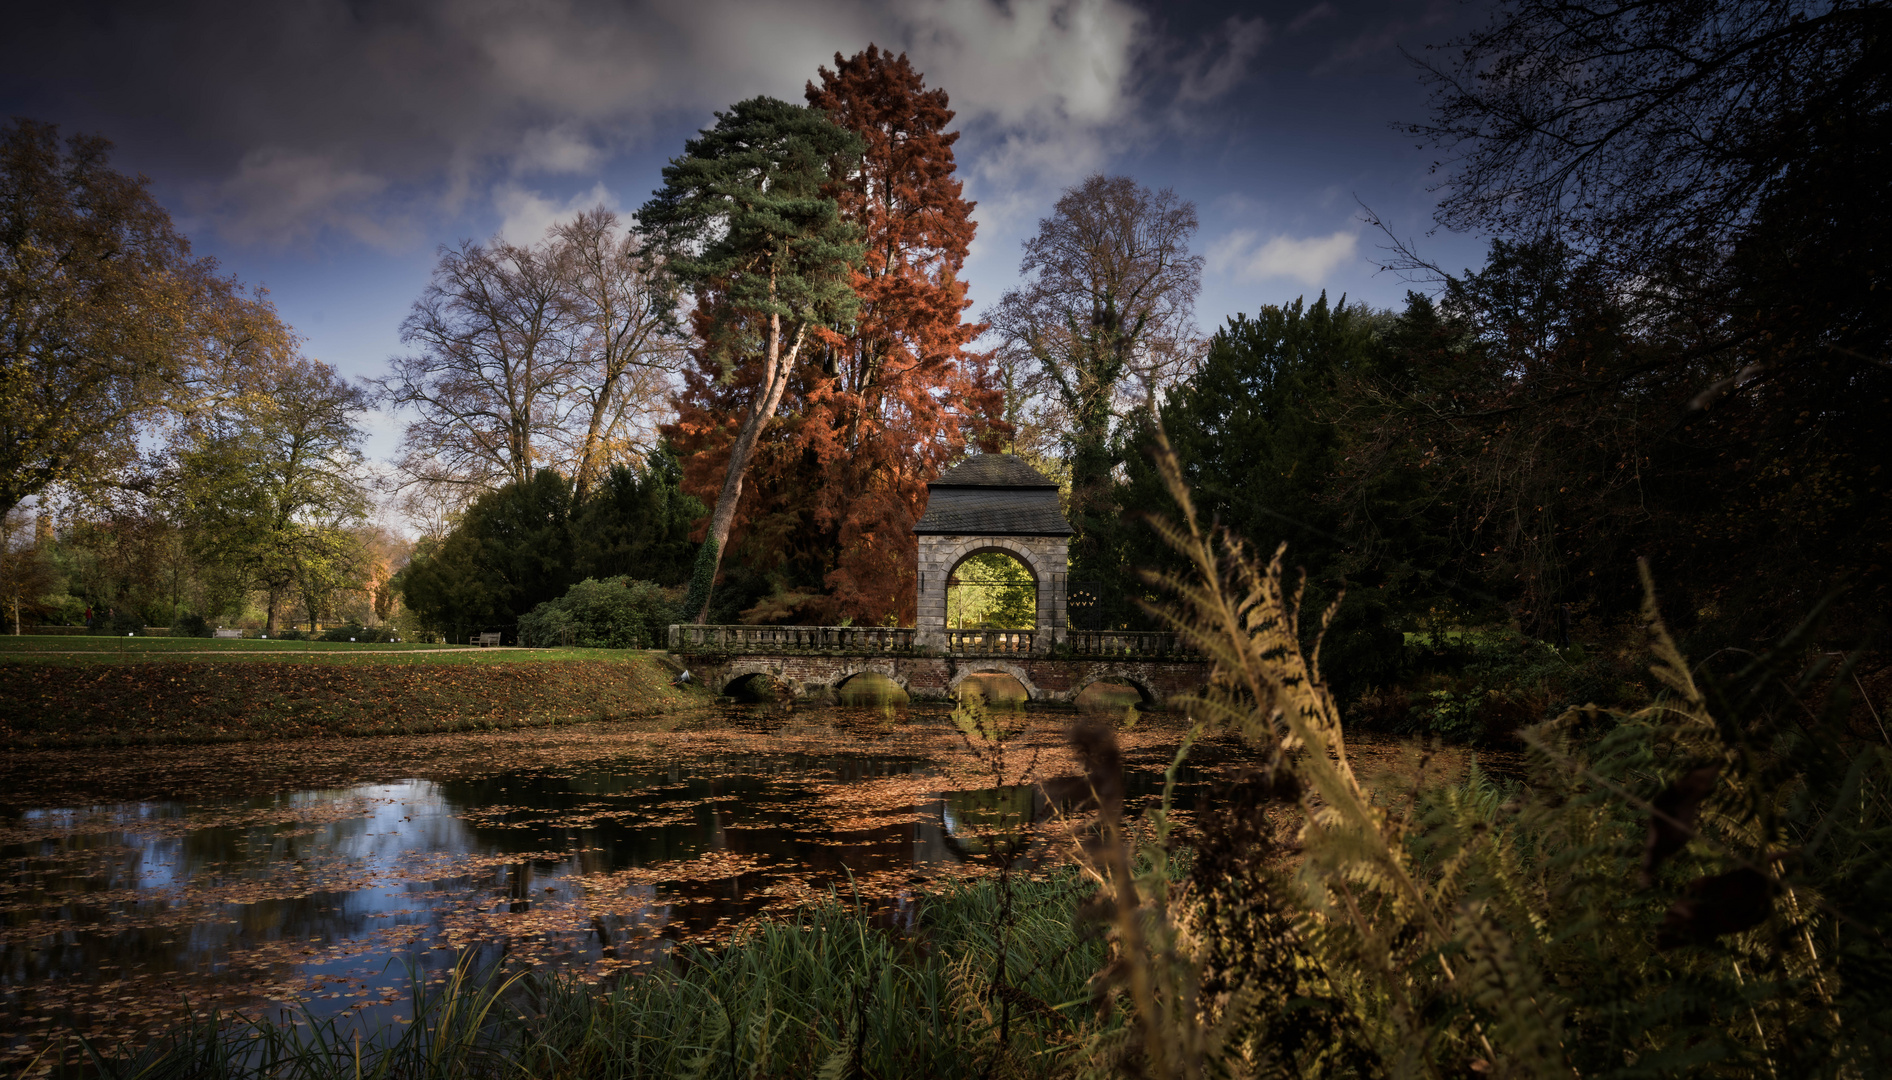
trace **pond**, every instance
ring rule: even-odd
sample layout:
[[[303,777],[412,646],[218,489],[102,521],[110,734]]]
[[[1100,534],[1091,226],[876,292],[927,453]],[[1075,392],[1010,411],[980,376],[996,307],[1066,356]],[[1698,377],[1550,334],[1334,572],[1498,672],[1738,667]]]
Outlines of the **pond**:
[[[1063,736],[1071,714],[1008,713],[1009,746],[997,772],[970,750],[945,709],[718,707],[664,720],[477,735],[380,738],[108,751],[19,752],[0,759],[0,1065],[16,1066],[57,1033],[76,1029],[112,1042],[179,1016],[181,1008],[355,1015],[370,1023],[406,1022],[411,978],[440,979],[459,957],[555,968],[593,981],[658,963],[678,940],[721,940],[741,921],[839,892],[900,921],[926,883],[992,869],[983,857],[991,828],[1040,818],[1033,861],[1060,858],[1060,841],[1031,782],[1073,770]],[[1174,722],[1148,718],[1122,735],[1133,801],[1155,799],[1180,732]],[[1203,777],[1231,764],[1229,749],[1204,748],[1180,789],[1183,820]]]

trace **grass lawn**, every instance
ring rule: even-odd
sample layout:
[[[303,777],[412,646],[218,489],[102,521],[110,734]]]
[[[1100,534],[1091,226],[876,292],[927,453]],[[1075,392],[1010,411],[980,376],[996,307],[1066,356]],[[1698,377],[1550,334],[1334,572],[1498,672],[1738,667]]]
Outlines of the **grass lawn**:
[[[629,654],[623,650],[568,648],[547,649],[481,648],[467,645],[214,639],[120,638],[97,636],[0,636],[0,664],[14,661],[84,665],[165,660],[196,662],[263,659],[299,663],[508,663],[585,660],[622,660]]]
[[[258,739],[497,730],[579,721],[649,716],[699,703],[701,694],[670,687],[671,672],[649,651],[591,649],[484,649],[461,646],[263,641],[13,637],[0,639],[0,749],[236,741]]]

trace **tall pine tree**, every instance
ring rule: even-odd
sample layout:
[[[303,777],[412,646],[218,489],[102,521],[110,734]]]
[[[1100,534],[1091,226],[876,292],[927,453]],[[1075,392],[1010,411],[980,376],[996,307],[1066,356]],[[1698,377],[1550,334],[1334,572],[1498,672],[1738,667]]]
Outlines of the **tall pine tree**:
[[[689,390],[701,393],[713,382],[734,393],[733,407],[713,417],[683,415],[673,436],[686,445],[693,434],[701,452],[721,461],[705,463],[722,476],[685,605],[687,615],[705,618],[756,445],[778,410],[804,350],[854,319],[858,306],[850,275],[861,256],[857,229],[843,219],[827,184],[831,175],[849,175],[859,159],[860,141],[817,111],[763,96],[736,104],[664,169],[665,184],[640,211],[639,219],[673,276],[696,295],[695,323],[701,346]]]

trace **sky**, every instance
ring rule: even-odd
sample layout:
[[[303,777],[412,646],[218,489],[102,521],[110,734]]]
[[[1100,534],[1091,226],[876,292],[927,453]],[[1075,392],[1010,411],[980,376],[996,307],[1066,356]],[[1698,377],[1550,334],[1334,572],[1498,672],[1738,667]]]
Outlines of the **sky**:
[[[1483,22],[1488,0],[1294,0],[1252,3],[1139,3],[1132,0],[689,0],[458,0],[108,3],[8,1],[0,111],[111,139],[117,169],[143,174],[195,246],[247,284],[264,286],[312,354],[354,377],[376,376],[401,349],[400,325],[446,245],[492,237],[534,241],[553,220],[601,203],[630,214],[658,187],[662,167],[719,108],[762,93],[797,102],[820,66],[873,44],[906,54],[957,110],[957,160],[979,227],[966,272],[976,315],[1017,281],[1020,247],[1065,188],[1096,172],[1128,176],[1196,203],[1202,224],[1194,245],[1206,262],[1196,321],[1207,332],[1235,313],[1326,293],[1396,307],[1412,284],[1379,268],[1386,236],[1366,221],[1364,207],[1447,269],[1479,265],[1486,239],[1433,229],[1435,154],[1393,126],[1426,117],[1426,93],[1411,59]],[[370,454],[391,457],[402,419],[382,413],[371,419]]]

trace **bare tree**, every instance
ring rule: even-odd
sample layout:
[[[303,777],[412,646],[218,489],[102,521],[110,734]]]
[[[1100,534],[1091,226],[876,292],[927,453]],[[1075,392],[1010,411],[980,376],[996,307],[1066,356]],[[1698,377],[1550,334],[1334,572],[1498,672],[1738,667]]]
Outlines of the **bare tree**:
[[[1154,192],[1127,177],[1094,176],[1065,191],[1026,248],[1020,271],[1027,283],[1006,293],[986,316],[1015,367],[1035,367],[1018,387],[1025,393],[1042,393],[1062,420],[1074,495],[1089,495],[1106,480],[1116,461],[1115,420],[1135,410],[1148,407],[1162,386],[1186,372],[1198,349],[1192,307],[1200,286],[1202,258],[1189,252],[1189,240],[1198,227],[1195,206],[1168,189]]]
[[[1886,108],[1887,33],[1892,30],[1892,10],[1877,0],[1675,0],[1654,4],[1634,0],[1509,0],[1494,7],[1489,26],[1441,48],[1441,60],[1420,65],[1432,91],[1432,119],[1402,126],[1443,152],[1434,169],[1446,174],[1437,220],[1451,229],[1482,229],[1519,237],[1552,236],[1636,273],[1681,251],[1724,252],[1748,229],[1758,210],[1826,140]]]
[[[618,216],[601,207],[552,228],[537,245],[463,243],[458,249],[444,249],[433,279],[403,325],[403,341],[418,351],[392,360],[392,374],[377,381],[383,400],[418,414],[406,429],[399,469],[416,502],[453,513],[484,491],[529,479],[537,468],[556,468],[583,494],[617,454],[649,432],[649,408],[660,399],[679,349],[667,296],[654,285],[640,235],[620,228]]]
[[[575,495],[581,499],[612,460],[628,450],[647,450],[652,408],[660,403],[683,348],[667,292],[660,287],[659,265],[643,255],[644,237],[621,228],[617,215],[601,206],[553,228],[549,242],[556,250],[566,278],[566,301],[571,309],[568,331],[576,338],[561,393],[570,413],[556,435],[565,447]]]
[[[458,249],[443,249],[433,278],[402,327],[402,341],[418,351],[391,360],[392,373],[375,382],[386,401],[419,414],[406,428],[399,467],[407,482],[462,492],[460,503],[507,482],[523,482],[548,461],[545,434],[559,419],[560,390],[571,365],[570,305],[566,301],[566,274],[553,252],[501,243],[485,246],[465,241]]]

